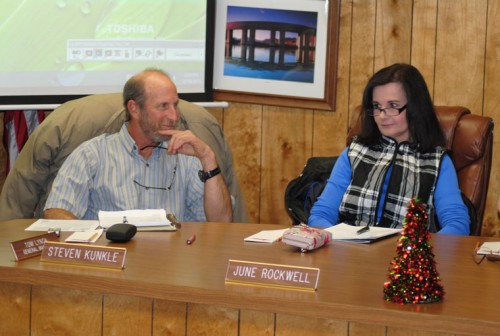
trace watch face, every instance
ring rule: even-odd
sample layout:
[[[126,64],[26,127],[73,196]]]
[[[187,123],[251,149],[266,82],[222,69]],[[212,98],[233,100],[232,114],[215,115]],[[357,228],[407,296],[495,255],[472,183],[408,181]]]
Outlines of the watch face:
[[[207,178],[207,173],[203,172],[205,171],[200,170],[199,172],[198,170],[198,175],[199,177],[202,182],[206,182]]]

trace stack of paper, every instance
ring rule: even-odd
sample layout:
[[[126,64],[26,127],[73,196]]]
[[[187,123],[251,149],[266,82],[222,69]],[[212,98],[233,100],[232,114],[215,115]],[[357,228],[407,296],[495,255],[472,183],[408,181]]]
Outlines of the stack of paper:
[[[401,232],[401,229],[378,227],[370,226],[368,230],[360,234],[357,233],[361,226],[354,226],[343,223],[340,223],[334,226],[324,229],[332,233],[332,240],[343,241],[355,242],[360,243],[369,243],[385,238],[395,235]]]
[[[94,230],[99,227],[99,222],[95,220],[64,220],[60,219],[56,220],[43,219],[39,219],[24,230],[26,231],[54,231],[58,230],[62,232],[70,232],[83,231]]]
[[[97,229],[95,230],[91,230],[85,231],[75,232],[68,237],[65,241],[67,242],[82,243],[93,243],[97,241],[102,234],[103,233],[103,229]]]

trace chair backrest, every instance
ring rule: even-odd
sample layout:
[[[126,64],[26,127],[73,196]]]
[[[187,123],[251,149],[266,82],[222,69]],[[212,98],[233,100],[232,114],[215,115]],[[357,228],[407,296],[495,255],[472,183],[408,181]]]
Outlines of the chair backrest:
[[[435,106],[436,112],[446,139],[446,145],[456,169],[460,188],[462,192],[471,202],[474,206],[476,214],[476,222],[471,224],[471,235],[481,235],[483,217],[488,189],[492,159],[493,132],[494,124],[492,118],[478,115],[471,114],[470,110],[464,107],[458,106]],[[353,136],[359,133],[361,125],[361,109],[359,106],[356,111],[360,116],[355,124],[350,130],[347,139],[347,143],[351,140]]]

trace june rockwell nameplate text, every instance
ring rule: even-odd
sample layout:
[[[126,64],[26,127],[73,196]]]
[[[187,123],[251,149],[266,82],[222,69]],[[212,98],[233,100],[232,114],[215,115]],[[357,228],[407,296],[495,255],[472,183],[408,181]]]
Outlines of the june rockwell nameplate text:
[[[278,287],[294,289],[309,290],[314,291],[317,287],[320,272],[319,268],[300,267],[285,265],[260,263],[256,262],[229,260],[225,281],[228,283],[233,283],[274,287]]]

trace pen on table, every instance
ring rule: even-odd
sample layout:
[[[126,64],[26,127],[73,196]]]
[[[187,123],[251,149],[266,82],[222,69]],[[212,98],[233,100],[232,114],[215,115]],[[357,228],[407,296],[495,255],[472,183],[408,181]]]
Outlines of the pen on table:
[[[370,229],[368,224],[355,232],[359,235],[365,232],[369,231],[369,229]]]
[[[186,240],[186,244],[188,245],[192,245],[190,244],[194,243],[195,239],[196,239],[196,235],[194,233],[190,238]]]

